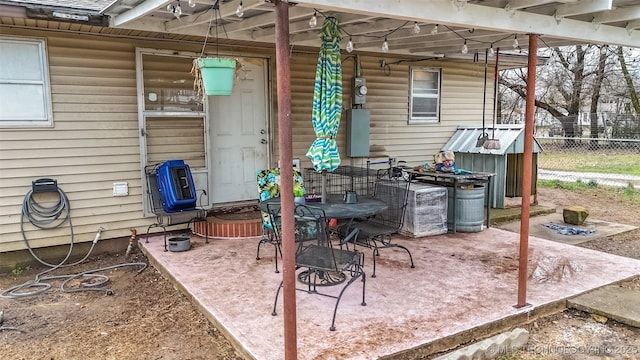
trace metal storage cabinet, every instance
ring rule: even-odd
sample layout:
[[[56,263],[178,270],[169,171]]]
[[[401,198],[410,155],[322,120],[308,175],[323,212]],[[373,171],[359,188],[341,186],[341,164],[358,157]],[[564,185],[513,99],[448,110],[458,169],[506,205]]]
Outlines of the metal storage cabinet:
[[[447,233],[447,216],[448,196],[446,187],[428,184],[411,183],[408,196],[408,202],[403,225],[400,231],[401,234],[413,237],[418,237],[442,234]]]

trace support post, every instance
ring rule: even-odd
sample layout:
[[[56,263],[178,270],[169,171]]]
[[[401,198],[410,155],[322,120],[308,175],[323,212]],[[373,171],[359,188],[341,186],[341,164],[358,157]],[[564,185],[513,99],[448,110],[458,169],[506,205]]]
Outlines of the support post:
[[[291,89],[289,35],[289,3],[282,0],[275,0],[276,62],[278,118],[278,133],[279,157],[281,166],[281,192],[280,196],[281,202],[283,277],[283,288],[284,348],[284,360],[297,360],[297,335],[295,265],[294,220],[293,170],[292,163]]]
[[[524,158],[522,186],[522,205],[519,253],[518,282],[518,296],[516,308],[520,308],[530,305],[526,303],[527,281],[529,223],[530,211],[530,197],[532,185],[532,161],[533,139],[533,132],[535,105],[535,91],[537,56],[537,42],[538,36],[530,33],[529,38],[528,68],[527,81],[526,106],[524,136]]]

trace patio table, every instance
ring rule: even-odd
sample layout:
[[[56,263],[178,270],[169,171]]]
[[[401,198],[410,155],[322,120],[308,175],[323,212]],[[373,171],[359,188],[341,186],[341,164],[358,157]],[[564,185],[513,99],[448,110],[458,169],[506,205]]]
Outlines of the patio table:
[[[326,218],[342,219],[351,221],[356,218],[372,216],[387,209],[387,204],[381,200],[368,197],[359,197],[357,203],[345,203],[340,195],[329,195],[326,202],[307,202],[305,205],[322,209],[325,213]],[[321,283],[316,285],[327,286],[336,285],[341,283],[346,280],[346,275],[342,273],[326,272],[321,275]],[[280,197],[273,198],[259,202],[260,210],[266,212],[275,211],[279,212]],[[298,280],[307,284],[312,281],[313,274],[304,271],[298,274]]]
[[[388,205],[381,200],[368,197],[359,197],[357,203],[344,203],[341,195],[329,195],[326,202],[313,202],[307,201],[305,205],[319,208],[323,210],[327,218],[346,219],[351,219],[372,216],[386,209]],[[274,209],[279,210],[276,206],[280,204],[280,197],[269,199],[259,203],[260,211],[267,212]]]

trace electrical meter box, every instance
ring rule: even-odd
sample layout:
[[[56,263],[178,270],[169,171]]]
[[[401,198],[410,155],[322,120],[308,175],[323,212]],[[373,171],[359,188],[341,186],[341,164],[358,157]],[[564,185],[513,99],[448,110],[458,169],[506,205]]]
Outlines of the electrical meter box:
[[[366,103],[366,95],[368,91],[366,84],[366,79],[362,77],[354,77],[353,82],[353,86],[352,105],[362,105]]]
[[[370,112],[366,109],[347,109],[346,114],[347,131],[346,138],[346,146],[347,156],[352,157],[369,157],[370,139]]]

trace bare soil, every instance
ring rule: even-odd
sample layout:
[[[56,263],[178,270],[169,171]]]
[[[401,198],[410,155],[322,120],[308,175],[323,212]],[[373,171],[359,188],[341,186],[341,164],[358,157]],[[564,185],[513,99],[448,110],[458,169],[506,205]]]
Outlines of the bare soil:
[[[0,299],[0,310],[4,310],[4,320],[0,334],[0,359],[240,359],[230,344],[211,323],[198,312],[194,305],[151,266],[138,274],[138,267],[125,266],[101,272],[111,279],[103,287],[113,289],[113,295],[106,295],[104,291],[78,292],[69,293],[60,291],[61,280],[52,280],[52,288],[41,294],[13,299]],[[502,359],[640,359],[640,330],[605,319],[596,320],[588,314],[573,310],[568,310],[523,326],[530,331],[530,339],[526,350],[502,356]],[[640,226],[640,203],[621,200],[596,189],[581,193],[544,188],[539,190],[539,204],[556,206],[559,210],[568,205],[579,205],[587,207],[592,218]],[[624,256],[640,259],[640,229],[585,243],[580,246]],[[119,254],[105,254],[92,257],[84,264],[56,270],[55,274],[74,274],[93,269],[132,262],[146,262],[144,256],[136,251],[126,258],[123,252]],[[0,289],[5,289],[34,279],[44,268],[35,267],[26,269],[16,269],[11,273],[0,274]],[[625,282],[624,286],[640,289],[640,276]],[[80,280],[74,280],[71,285],[80,286]],[[83,280],[90,283],[94,280]]]

